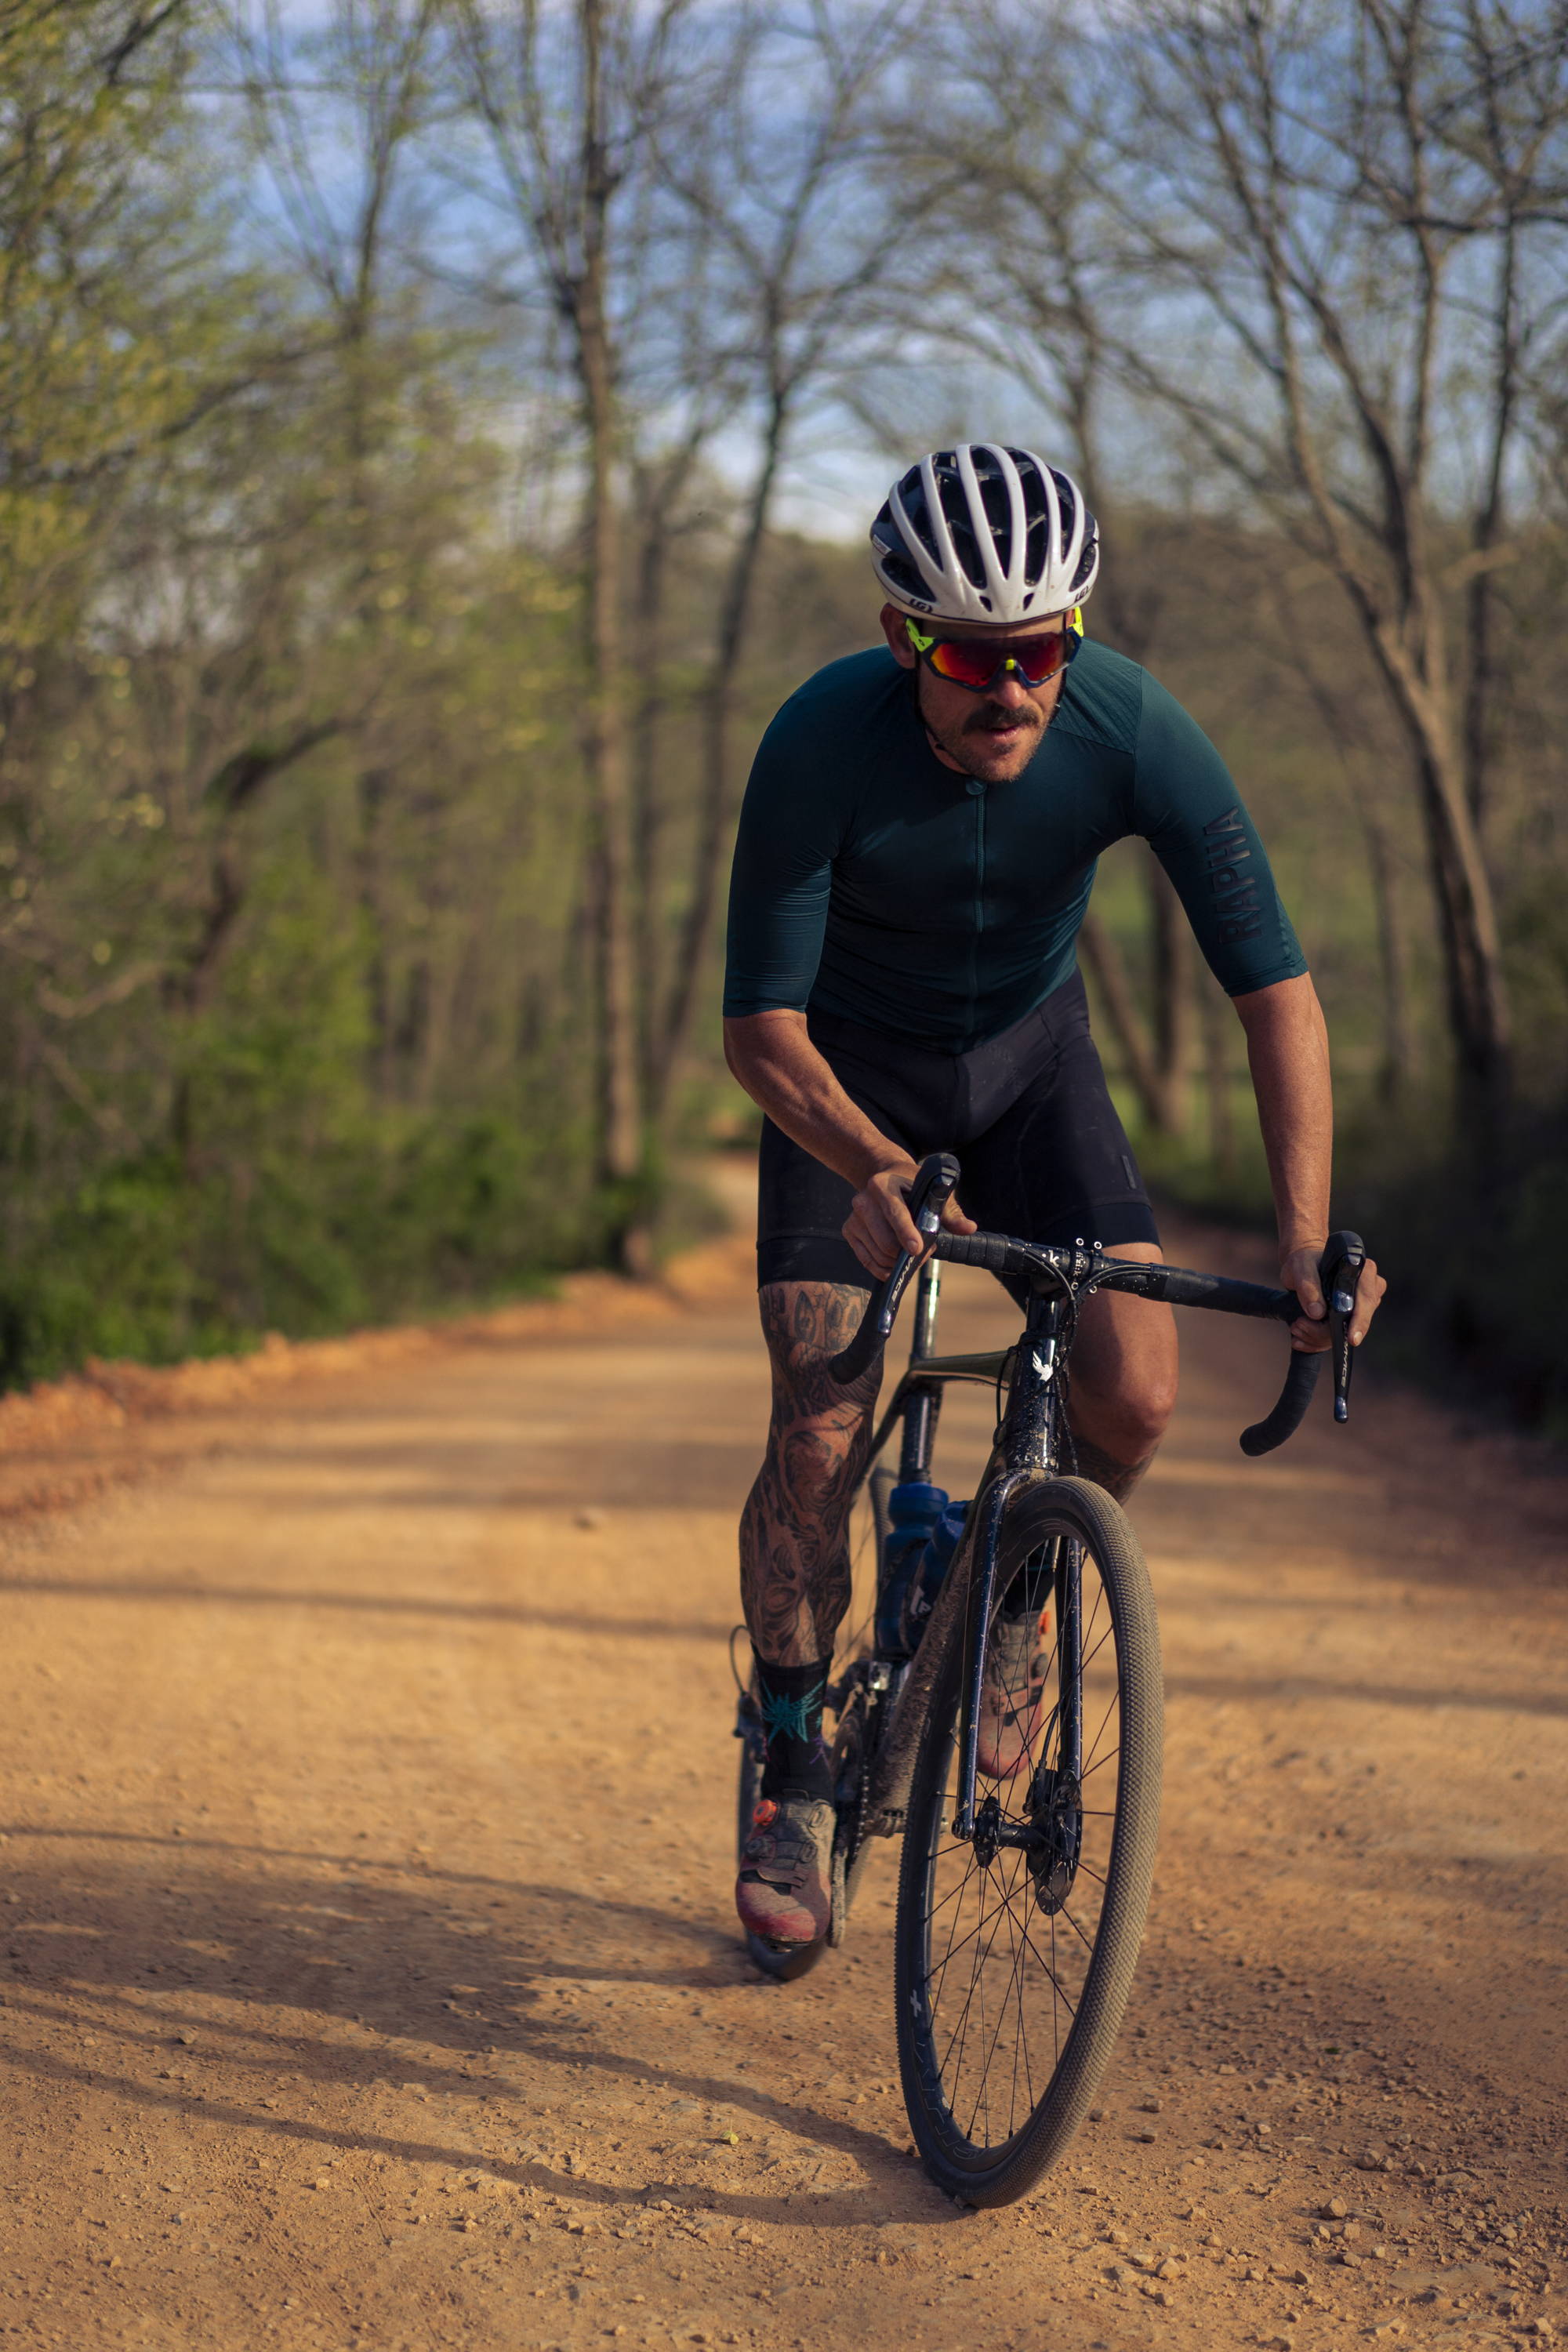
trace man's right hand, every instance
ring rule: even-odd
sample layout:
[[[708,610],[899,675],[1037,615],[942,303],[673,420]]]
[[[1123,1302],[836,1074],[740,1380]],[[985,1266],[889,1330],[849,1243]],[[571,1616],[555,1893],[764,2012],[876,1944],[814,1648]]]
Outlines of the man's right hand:
[[[863,1265],[879,1280],[889,1274],[902,1252],[920,1258],[929,1250],[929,1240],[921,1234],[909,1212],[906,1197],[917,1172],[917,1162],[907,1157],[872,1172],[854,1196],[850,1213],[842,1229],[843,1235]],[[963,1214],[954,1196],[947,1204],[942,1217],[942,1229],[961,1234],[976,1232],[975,1223]]]

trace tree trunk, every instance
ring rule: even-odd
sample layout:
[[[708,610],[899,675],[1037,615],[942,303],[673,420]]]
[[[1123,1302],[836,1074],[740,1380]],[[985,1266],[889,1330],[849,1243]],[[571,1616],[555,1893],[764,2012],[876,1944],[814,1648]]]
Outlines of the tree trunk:
[[[1466,793],[1463,764],[1451,724],[1440,635],[1442,619],[1435,604],[1427,614],[1419,651],[1413,656],[1405,635],[1415,636],[1415,614],[1404,632],[1365,612],[1373,622],[1368,635],[1412,749],[1443,956],[1447,1018],[1454,1051],[1460,1130],[1484,1157],[1496,1147],[1510,1102],[1512,1077],[1510,1015],[1493,896]]]
[[[1405,1098],[1415,1069],[1415,1042],[1411,1025],[1403,930],[1391,851],[1386,832],[1377,818],[1363,814],[1383,984],[1383,1055],[1379,1078],[1380,1096],[1389,1107],[1396,1106]]]
[[[1462,1135],[1468,1133],[1484,1156],[1495,1146],[1510,1096],[1512,1074],[1510,1021],[1493,898],[1463,789],[1458,764],[1429,746],[1418,757],[1417,776],[1443,952],[1449,1026],[1454,1043]]]
[[[594,831],[596,979],[599,1011],[599,1159],[601,1177],[622,1192],[624,1205],[615,1215],[614,1247],[624,1265],[639,1271],[647,1253],[631,1192],[642,1165],[626,835],[627,741],[621,668],[619,542],[614,474],[616,402],[605,304],[605,244],[612,187],[602,117],[603,0],[578,0],[584,61],[582,184],[584,236],[582,268],[574,290],[574,318],[587,456],[586,513],[586,607],[584,750]]]
[[[392,782],[384,768],[363,769],[357,780],[360,815],[359,877],[361,910],[368,938],[367,982],[371,1031],[369,1066],[373,1091],[378,1102],[388,1105],[397,1097],[396,1073],[383,866],[384,815]]]
[[[1519,392],[1518,239],[1516,224],[1510,215],[1502,240],[1492,320],[1495,341],[1490,415],[1490,449],[1486,487],[1470,531],[1475,565],[1468,588],[1468,668],[1463,724],[1467,807],[1479,835],[1484,831],[1493,753],[1493,708],[1501,676],[1496,637],[1496,558],[1503,534],[1505,488]]]
[[[654,1105],[658,1010],[662,993],[661,919],[662,838],[666,813],[661,795],[659,752],[667,695],[661,617],[668,541],[665,515],[658,504],[644,532],[637,575],[637,604],[642,631],[631,774],[631,862],[634,884],[631,915],[636,978],[639,1066],[646,1100]]]
[[[723,586],[720,632],[703,703],[703,772],[692,894],[681,929],[670,1000],[655,1055],[650,1115],[657,1126],[667,1127],[673,1103],[675,1082],[688,1045],[714,926],[734,798],[731,744],[737,679],[787,421],[787,397],[775,391],[759,472],[753,483],[745,525]]]

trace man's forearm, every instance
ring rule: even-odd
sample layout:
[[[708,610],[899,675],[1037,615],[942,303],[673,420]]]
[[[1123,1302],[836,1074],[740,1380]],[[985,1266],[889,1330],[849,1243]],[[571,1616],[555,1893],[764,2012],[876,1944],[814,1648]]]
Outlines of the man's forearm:
[[[811,1155],[859,1189],[879,1171],[909,1165],[909,1154],[879,1129],[847,1096],[826,1061],[811,1043],[804,1013],[781,1011],[724,1021],[726,1062],[738,1082],[780,1129]]]
[[[1249,1065],[1274,1197],[1282,1258],[1297,1249],[1320,1249],[1327,1237],[1331,1173],[1332,1102],[1326,1025],[1310,977],[1302,976],[1234,1000],[1247,1036]]]

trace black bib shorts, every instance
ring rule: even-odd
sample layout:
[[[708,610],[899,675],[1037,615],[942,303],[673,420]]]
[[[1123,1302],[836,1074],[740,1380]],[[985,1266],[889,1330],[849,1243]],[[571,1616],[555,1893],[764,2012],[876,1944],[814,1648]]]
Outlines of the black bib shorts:
[[[829,1016],[808,1013],[809,1035],[857,1106],[917,1160],[936,1150],[952,1150],[962,1162],[959,1204],[982,1228],[1045,1244],[1158,1243],[1157,1226],[1089,1032],[1084,982],[1076,971],[1020,1022],[965,1054],[934,1053],[900,1037]],[[841,1236],[854,1189],[765,1119],[760,1151],[758,1287],[783,1281],[814,1281],[871,1288],[874,1278]]]

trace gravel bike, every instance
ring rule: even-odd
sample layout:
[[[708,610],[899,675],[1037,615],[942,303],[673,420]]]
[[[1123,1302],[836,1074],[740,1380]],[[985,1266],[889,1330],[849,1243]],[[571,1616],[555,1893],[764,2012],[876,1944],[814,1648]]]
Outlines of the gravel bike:
[[[922,1162],[909,1199],[929,1247],[921,1261],[905,1255],[872,1293],[857,1335],[829,1370],[847,1386],[884,1347],[904,1293],[919,1267],[912,1353],[874,1433],[858,1507],[869,1531],[867,1606],[850,1611],[827,1695],[837,1812],[829,1945],[841,1945],[871,1839],[902,1834],[896,1918],[896,2021],[902,2085],[918,2154],[940,2188],[974,2207],[1016,2200],[1058,2158],[1083,2120],[1110,2055],[1129,1998],[1147,1910],[1162,1797],[1163,1690],[1155,1607],[1142,1551],[1124,1512],[1101,1487],[1075,1475],[1067,1401],[1074,1327],[1085,1299],[1108,1287],[1169,1303],[1289,1322],[1302,1311],[1293,1292],[1107,1255],[1095,1242],[1052,1248],[990,1234],[943,1234],[939,1218],[960,1177],[957,1160],[940,1153]],[[994,1385],[1001,1403],[992,1452],[941,1580],[889,1564],[889,1497],[928,1479],[944,1387],[957,1381]],[[1021,1336],[1008,1350],[950,1357],[935,1352],[941,1264],[979,1265],[1001,1278],[1025,1310]],[[1347,1419],[1352,1359],[1348,1328],[1364,1245],[1343,1232],[1322,1253],[1337,1421]],[[1250,1456],[1281,1444],[1305,1415],[1323,1356],[1293,1351],[1279,1402],[1239,1440]],[[740,1838],[746,1836],[765,1758],[765,1733],[752,1691],[742,1686],[736,1730],[741,1742]],[[752,1958],[780,1979],[803,1974],[824,1947],[776,1948],[748,1936]],[[1012,1723],[1011,1753],[982,1733],[1000,1719]],[[882,1460],[898,1434],[898,1470]]]

